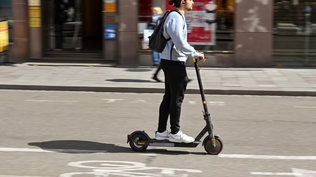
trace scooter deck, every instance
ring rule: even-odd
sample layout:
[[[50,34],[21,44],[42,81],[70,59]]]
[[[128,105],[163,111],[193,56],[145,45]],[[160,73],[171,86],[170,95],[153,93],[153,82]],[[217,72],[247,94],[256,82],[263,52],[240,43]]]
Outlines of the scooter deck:
[[[151,139],[147,141],[139,141],[139,143],[144,143],[148,145],[148,146],[152,146],[169,147],[197,147],[200,142],[201,141],[195,141],[191,143],[181,143],[171,142],[167,140],[161,140]]]

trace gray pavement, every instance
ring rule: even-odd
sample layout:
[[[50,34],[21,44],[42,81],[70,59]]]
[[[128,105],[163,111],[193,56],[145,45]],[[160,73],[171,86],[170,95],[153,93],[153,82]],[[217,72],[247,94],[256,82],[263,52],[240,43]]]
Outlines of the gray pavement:
[[[155,70],[153,67],[139,67],[129,68],[99,65],[81,65],[73,66],[64,64],[62,65],[55,64],[55,65],[25,63],[11,66],[0,66],[0,89],[46,90],[83,91],[118,92],[153,93],[164,93],[164,84],[155,82],[151,79],[152,75]],[[306,96],[316,96],[316,69],[296,69],[274,68],[202,68],[201,72],[205,93],[208,94],[268,95]],[[194,67],[187,67],[189,77],[194,80],[189,83],[187,93],[199,93],[199,90]],[[163,72],[161,72],[159,76],[163,81]]]
[[[207,155],[201,144],[195,148],[149,147],[144,153],[135,153],[126,142],[126,135],[136,130],[145,130],[152,138],[157,127],[158,107],[163,95],[159,94],[102,93],[86,92],[24,91],[0,90],[0,120],[1,124],[0,133],[0,177],[9,177],[117,177],[121,176],[134,177],[251,177],[273,176],[316,177],[316,143],[315,118],[316,110],[315,97],[238,96],[207,95],[208,106],[211,113],[216,134],[220,136],[224,144],[224,150],[217,156]],[[205,124],[203,119],[201,99],[199,95],[190,94],[186,96],[183,104],[181,118],[181,129],[186,133],[192,136],[197,135]]]

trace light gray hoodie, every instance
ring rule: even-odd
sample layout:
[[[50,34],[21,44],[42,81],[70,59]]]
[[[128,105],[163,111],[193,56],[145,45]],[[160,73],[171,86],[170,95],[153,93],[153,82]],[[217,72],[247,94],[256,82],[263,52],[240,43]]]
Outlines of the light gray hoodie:
[[[177,61],[181,61],[186,62],[188,56],[194,57],[198,57],[199,55],[197,51],[191,46],[188,44],[187,39],[187,24],[186,24],[184,15],[182,13],[181,15],[177,12],[171,12],[168,16],[164,24],[163,34],[166,39],[172,38],[167,43],[165,48],[162,53],[161,58],[167,60]]]

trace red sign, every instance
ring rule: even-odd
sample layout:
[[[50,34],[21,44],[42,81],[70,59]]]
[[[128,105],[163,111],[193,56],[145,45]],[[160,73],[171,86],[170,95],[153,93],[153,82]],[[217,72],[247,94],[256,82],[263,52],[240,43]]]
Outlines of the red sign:
[[[216,18],[215,10],[217,7],[215,3],[215,0],[194,0],[194,3],[192,11],[187,12],[185,15],[186,21],[188,28],[188,33],[187,37],[190,44],[197,45],[215,45],[215,23],[212,23]],[[171,5],[169,5],[169,0],[166,0],[166,10],[171,10],[176,8]]]

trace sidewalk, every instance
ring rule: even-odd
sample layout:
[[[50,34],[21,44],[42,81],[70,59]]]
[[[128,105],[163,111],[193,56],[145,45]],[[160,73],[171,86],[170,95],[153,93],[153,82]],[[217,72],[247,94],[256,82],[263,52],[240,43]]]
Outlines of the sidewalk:
[[[78,66],[71,66],[63,65],[49,66],[45,65],[39,66],[34,66],[27,63],[10,66],[6,66],[0,65],[0,89],[40,90],[86,91],[111,92],[153,93],[164,93],[164,83],[157,83],[151,79],[153,73],[155,69],[151,67],[126,68],[107,66],[99,67],[94,65],[94,67],[86,65]],[[266,68],[208,68],[204,67],[201,72],[204,88],[206,94],[225,94],[248,95],[269,95],[292,96],[316,96],[316,69],[300,69]],[[187,93],[199,93],[199,89],[194,67],[188,67],[187,70],[189,77],[194,80],[188,84]],[[163,81],[163,72],[161,72],[159,76]]]

